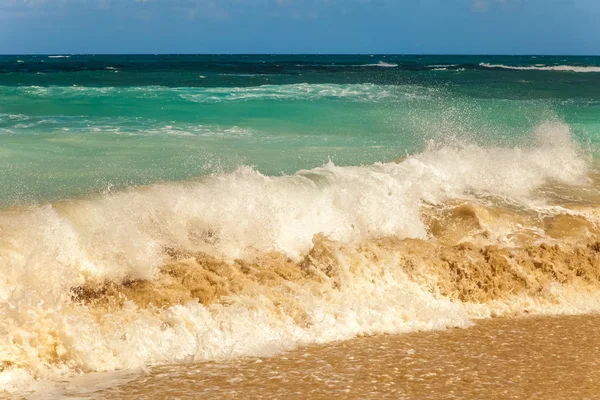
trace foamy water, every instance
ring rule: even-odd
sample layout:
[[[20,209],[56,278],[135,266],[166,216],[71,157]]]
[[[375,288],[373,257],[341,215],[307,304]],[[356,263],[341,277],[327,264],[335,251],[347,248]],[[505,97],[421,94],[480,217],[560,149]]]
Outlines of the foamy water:
[[[553,71],[564,72],[566,71],[582,73],[600,72],[600,67],[590,66],[559,65],[549,66],[544,65],[526,66],[514,66],[498,64],[480,63],[479,65],[483,67],[489,68],[493,68],[515,70],[545,71]]]
[[[11,392],[37,389],[59,378],[86,372],[138,368],[146,365],[271,354],[306,343],[324,343],[363,334],[392,333],[468,326],[474,318],[523,313],[579,313],[600,310],[600,298],[593,283],[584,287],[574,275],[561,284],[527,267],[534,254],[516,249],[514,268],[521,268],[528,284],[502,283],[515,289],[515,293],[469,289],[485,271],[499,262],[510,254],[502,250],[492,257],[476,246],[497,245],[507,249],[538,245],[545,241],[571,246],[553,255],[544,247],[531,247],[541,257],[553,257],[569,277],[568,251],[581,236],[570,242],[557,235],[562,214],[581,222],[587,242],[594,242],[595,209],[566,209],[549,205],[539,189],[548,184],[589,186],[589,160],[563,123],[549,121],[533,130],[529,142],[517,147],[439,146],[432,143],[427,150],[396,162],[344,168],[330,162],[322,167],[277,177],[266,176],[249,167],[182,183],[165,183],[50,204],[5,209],[0,212],[0,301],[0,389]],[[458,282],[445,275],[454,268],[448,257],[473,261],[472,281]],[[445,221],[443,209],[458,202],[472,204],[466,212],[460,208]],[[595,246],[576,253],[595,261]],[[506,204],[512,206],[514,216],[497,214]],[[475,243],[475,249],[450,247],[466,241]]]
[[[327,352],[338,341],[365,335],[468,327],[477,319],[534,314],[580,314],[600,310],[600,280],[598,138],[599,75],[594,73],[600,59],[592,57],[388,56],[71,56],[0,56],[0,391],[45,398],[63,395],[75,381],[107,386],[149,366],[182,370],[194,362],[280,354],[301,345],[315,343]]]
[[[491,398],[550,398],[556,400],[573,400],[596,397],[599,390],[597,362],[600,355],[600,348],[592,345],[600,322],[598,315],[581,316],[505,318],[477,322],[472,328],[442,331],[366,337],[325,345],[308,346],[275,357],[152,367],[146,371],[113,380],[110,386],[99,385],[93,375],[88,382],[79,380],[69,392],[71,396],[91,395],[99,398],[126,399],[162,397],[167,390],[171,396],[181,398],[233,399],[242,398],[297,398],[326,399],[334,398],[357,399],[407,398],[423,400],[438,400],[441,393],[448,399],[487,400]]]

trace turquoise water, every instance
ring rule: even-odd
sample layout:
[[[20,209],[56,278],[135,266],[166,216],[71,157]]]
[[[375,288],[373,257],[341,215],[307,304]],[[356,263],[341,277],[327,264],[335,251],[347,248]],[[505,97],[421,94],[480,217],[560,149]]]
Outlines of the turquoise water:
[[[364,165],[396,159],[421,151],[430,143],[516,146],[526,140],[535,128],[546,121],[564,122],[583,147],[595,153],[600,131],[600,57],[389,56],[72,56],[0,56],[0,204],[16,204],[51,201],[130,186],[170,180],[185,180],[212,173],[230,172],[245,164],[267,175],[288,174],[322,165],[331,160],[337,165]]]

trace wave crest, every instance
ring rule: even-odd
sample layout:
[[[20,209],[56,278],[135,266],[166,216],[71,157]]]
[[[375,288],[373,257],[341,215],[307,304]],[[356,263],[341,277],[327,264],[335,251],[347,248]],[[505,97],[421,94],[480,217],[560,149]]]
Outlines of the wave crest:
[[[528,146],[517,147],[441,146],[432,144],[427,150],[398,162],[356,167],[325,166],[287,176],[268,177],[246,166],[231,174],[206,177],[196,181],[158,184],[84,199],[0,211],[0,313],[0,381],[4,389],[34,388],[36,379],[53,379],[80,371],[101,371],[138,367],[152,363],[168,363],[277,352],[304,343],[341,340],[355,335],[467,326],[472,319],[497,314],[580,312],[600,309],[597,234],[597,209],[547,205],[547,186],[568,187],[576,182],[587,188],[588,163],[564,124],[553,122],[538,127]]]
[[[499,64],[480,63],[479,66],[486,68],[502,69],[517,70],[524,70],[547,71],[553,71],[566,72],[564,71],[583,73],[600,72],[600,67],[594,66],[577,66],[567,65],[545,66],[541,65],[537,66],[511,66]]]

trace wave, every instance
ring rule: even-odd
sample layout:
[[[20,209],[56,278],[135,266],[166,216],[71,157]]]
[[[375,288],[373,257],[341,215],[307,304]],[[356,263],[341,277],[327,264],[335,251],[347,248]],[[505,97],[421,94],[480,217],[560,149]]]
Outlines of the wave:
[[[231,138],[252,136],[254,132],[250,129],[237,126],[226,127],[206,125],[185,124],[157,126],[152,126],[141,128],[123,128],[120,124],[110,125],[106,125],[97,124],[90,126],[75,127],[73,126],[67,129],[83,133],[90,133],[108,132],[125,136],[180,136],[217,137],[227,137]],[[52,121],[45,121],[43,120],[36,123],[25,126],[22,124],[13,126],[14,129],[32,127],[44,123],[55,123]]]
[[[48,58],[69,58],[72,56],[66,55],[52,55],[48,56]]]
[[[294,64],[295,67],[306,68],[312,69],[313,68],[330,68],[335,69],[354,68],[375,67],[394,68],[399,66],[399,64],[392,63],[388,63],[383,61],[378,61],[377,63],[361,64],[335,64],[337,63],[319,64],[310,63],[304,64]]]
[[[139,118],[121,117],[116,118],[92,117],[84,119],[77,116],[29,116],[22,114],[0,114],[0,122],[7,128],[18,130],[22,130],[34,128],[36,132],[59,129],[81,133],[89,133],[108,132],[121,135],[132,136],[194,136],[213,137],[217,136],[228,137],[246,137],[256,134],[253,129],[241,127],[236,125],[202,124],[191,123],[163,124],[154,121],[141,125]]]
[[[0,114],[0,118],[7,118],[8,120],[25,121],[30,119],[30,117],[26,115],[22,114]]]
[[[19,130],[34,128],[38,130],[42,128],[49,128],[54,129],[58,126],[63,126],[62,129],[67,131],[71,130],[80,133],[89,133],[108,132],[121,135],[132,136],[195,136],[212,137],[216,136],[239,137],[251,136],[255,133],[252,129],[235,126],[207,125],[184,123],[179,123],[175,125],[166,125],[153,123],[141,126],[138,119],[134,121],[138,123],[132,126],[132,119],[125,117],[111,119],[101,118],[92,118],[83,120],[71,117],[61,117],[55,118],[46,116],[36,117],[30,117],[23,115],[0,114],[0,122],[8,123],[7,128]]]
[[[339,99],[374,102],[385,100],[392,100],[399,95],[393,92],[397,90],[412,91],[425,91],[418,88],[405,87],[398,89],[392,86],[385,86],[370,84],[303,84],[275,85],[265,85],[250,87],[236,87],[230,88],[222,87],[193,90],[182,89],[178,90],[180,98],[190,101],[202,103],[211,102],[261,100],[305,100],[309,101],[323,99]]]
[[[571,207],[548,205],[547,186],[567,188],[579,185],[589,191],[589,161],[570,136],[567,125],[551,121],[536,128],[528,144],[519,147],[435,146],[394,163],[379,163],[368,166],[342,167],[332,164],[279,177],[266,176],[249,167],[188,182],[156,184],[74,200],[0,211],[0,313],[0,390],[23,391],[82,372],[137,368],[150,364],[270,354],[305,343],[323,343],[362,334],[389,333],[468,326],[473,319],[505,314],[544,313],[574,313],[600,309],[599,248],[596,242],[598,210],[593,207]]]
[[[267,73],[269,74],[261,73],[221,73],[217,74],[220,76],[239,77],[251,77],[249,78],[256,77],[261,77],[265,78],[272,77],[280,76],[284,76],[287,74],[283,74]]]
[[[507,69],[514,70],[526,70],[549,71],[557,71],[564,72],[566,71],[583,73],[600,72],[600,67],[592,66],[574,66],[568,65],[546,66],[541,65],[531,66],[509,66],[500,64],[496,64],[480,63],[479,66],[487,68]]]
[[[145,136],[152,135],[194,136],[210,136],[245,137],[250,136],[254,133],[251,129],[235,126],[224,128],[224,127],[205,125],[190,125],[187,124],[183,125],[173,126],[169,125],[159,128],[145,129],[137,131],[130,131],[119,129],[119,133],[130,135],[141,135]]]
[[[427,70],[434,71],[446,71],[461,72],[466,70],[467,69],[465,64],[441,64],[437,65],[428,65],[424,68]]]
[[[380,67],[391,68],[398,67],[398,64],[384,62],[382,61],[377,62],[379,63],[373,64],[366,64],[363,66],[371,66]]]
[[[458,64],[436,64],[432,65],[428,65],[425,67],[434,69],[437,68],[446,68],[457,67],[460,65]]]
[[[171,96],[176,96],[183,100],[198,103],[233,102],[257,100],[295,100],[310,101],[324,99],[337,99],[352,100],[360,102],[376,102],[386,100],[400,99],[417,94],[429,95],[432,90],[414,85],[395,86],[391,85],[359,84],[313,84],[302,83],[282,85],[265,85],[246,87],[224,87],[190,88],[186,87],[174,88],[157,86],[135,87],[95,87],[73,86],[56,86],[46,87],[38,86],[4,87],[0,88],[7,96],[15,93],[23,96],[47,98],[65,98],[123,96],[127,96],[139,98],[155,98]]]

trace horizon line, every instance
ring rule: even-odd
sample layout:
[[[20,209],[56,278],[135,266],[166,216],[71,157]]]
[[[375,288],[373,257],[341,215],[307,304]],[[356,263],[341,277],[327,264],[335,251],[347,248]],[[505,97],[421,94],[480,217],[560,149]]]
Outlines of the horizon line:
[[[126,52],[120,53],[103,53],[105,52],[88,53],[50,52],[48,53],[0,53],[0,56],[50,56],[54,55],[85,56],[131,56],[135,55],[140,56],[233,56],[328,56],[488,56],[492,57],[501,56],[516,57],[520,56],[561,57],[600,57],[600,54],[567,54],[549,53],[545,54],[541,53],[477,53],[325,53],[321,52],[317,53],[241,53],[234,52],[230,53],[194,53],[190,52],[178,53],[130,53]]]

